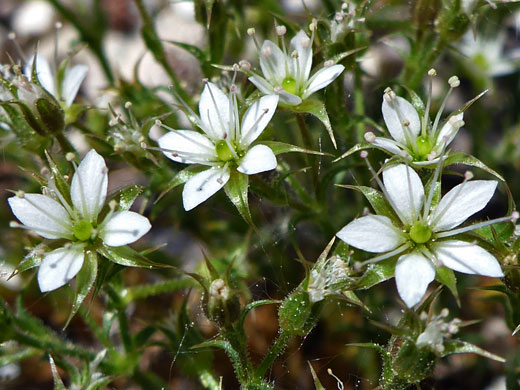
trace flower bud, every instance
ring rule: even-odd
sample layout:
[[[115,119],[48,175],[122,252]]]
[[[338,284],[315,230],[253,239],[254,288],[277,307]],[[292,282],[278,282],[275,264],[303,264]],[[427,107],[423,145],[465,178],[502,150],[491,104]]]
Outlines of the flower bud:
[[[240,302],[238,296],[230,288],[223,279],[218,278],[212,281],[209,287],[209,291],[203,296],[203,308],[206,315],[209,319],[221,326],[235,322],[240,317]]]

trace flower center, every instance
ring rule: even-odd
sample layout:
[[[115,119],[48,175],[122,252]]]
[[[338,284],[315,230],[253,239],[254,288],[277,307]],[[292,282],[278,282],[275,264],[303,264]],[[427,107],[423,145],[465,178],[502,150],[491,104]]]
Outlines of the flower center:
[[[216,152],[219,159],[220,160],[226,162],[231,160],[234,158],[233,153],[230,149],[229,145],[228,144],[225,140],[220,140],[216,145]]]
[[[429,137],[425,136],[421,136],[416,139],[417,149],[418,155],[423,158],[427,157],[430,153],[432,150],[433,146],[431,141]]]
[[[93,227],[89,220],[80,220],[74,224],[73,232],[75,237],[79,240],[81,241],[85,241],[91,238],[93,230]]]
[[[428,225],[421,221],[416,221],[412,226],[409,233],[410,237],[415,243],[420,244],[425,243],[431,239],[432,233],[431,229]]]
[[[287,77],[283,80],[282,85],[282,86],[286,92],[291,93],[289,94],[297,95],[298,92],[297,87],[297,83],[295,79],[291,77]]]

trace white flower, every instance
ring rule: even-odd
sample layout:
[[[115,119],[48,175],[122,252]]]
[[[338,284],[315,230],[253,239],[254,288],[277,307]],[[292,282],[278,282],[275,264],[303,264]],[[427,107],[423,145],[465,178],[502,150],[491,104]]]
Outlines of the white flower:
[[[433,123],[430,126],[429,110],[431,97],[429,96],[426,110],[422,121],[413,105],[403,98],[398,96],[389,88],[384,92],[382,107],[383,117],[387,128],[392,138],[376,137],[371,132],[365,133],[365,140],[391,153],[408,159],[415,165],[428,165],[436,163],[441,155],[452,141],[460,128],[464,125],[463,112],[451,115],[441,127],[439,123],[445,103],[453,88],[457,87],[460,83],[457,77],[449,78],[450,89]]]
[[[279,99],[277,95],[268,95],[262,97],[250,106],[243,116],[240,123],[236,95],[231,91],[230,98],[213,83],[208,82],[202,92],[199,104],[200,118],[192,114],[203,133],[190,130],[172,130],[157,140],[161,150],[166,156],[174,161],[187,164],[207,165],[208,169],[196,174],[187,181],[183,190],[183,203],[185,210],[189,211],[212,196],[228,182],[232,168],[243,174],[250,175],[274,169],[278,164],[274,153],[269,147],[259,144],[251,146],[265,128],[274,114]]]
[[[54,72],[45,57],[38,54],[30,59],[24,68],[24,73],[27,78],[31,79],[33,64],[36,58],[36,71],[38,79],[43,88],[52,95],[59,101],[65,103],[65,109],[71,106],[79,90],[81,84],[87,75],[88,69],[86,65],[79,64],[71,67],[67,66],[64,71],[64,75],[59,75]]]
[[[496,181],[477,180],[473,181],[466,180],[449,191],[435,207],[431,207],[435,185],[431,186],[432,190],[426,197],[422,182],[416,172],[408,166],[401,164],[388,167],[383,172],[384,183],[377,181],[398,218],[394,220],[382,215],[370,215],[354,220],[338,232],[337,236],[350,245],[365,251],[382,254],[369,261],[373,262],[399,255],[395,269],[395,278],[399,294],[408,307],[412,307],[422,299],[430,282],[434,280],[436,273],[435,267],[444,266],[459,272],[495,277],[502,277],[503,273],[497,259],[477,244],[450,238],[455,235],[494,223],[511,220],[511,216],[456,229],[461,224],[470,216],[484,208],[493,195],[497,185]]]
[[[280,102],[287,105],[298,105],[315,92],[324,88],[331,83],[344,71],[344,65],[332,65],[326,66],[310,76],[313,56],[312,45],[314,33],[310,39],[302,29],[298,34],[291,39],[288,51],[282,38],[282,50],[270,40],[265,40],[259,49],[260,65],[264,77],[254,74],[248,78],[263,94],[270,94],[277,93],[280,97]],[[312,24],[314,30],[316,24]]]
[[[42,292],[55,290],[70,281],[81,269],[86,251],[98,237],[104,245],[112,247],[122,246],[134,242],[148,232],[151,226],[147,218],[130,211],[115,211],[114,204],[101,222],[98,216],[106,201],[108,177],[105,161],[95,150],[91,150],[83,159],[72,178],[69,202],[51,181],[49,187],[44,189],[44,194],[21,193],[8,199],[12,212],[22,223],[24,228],[33,231],[46,239],[57,240],[62,239],[66,240],[64,245],[45,254],[38,272],[38,282]]]

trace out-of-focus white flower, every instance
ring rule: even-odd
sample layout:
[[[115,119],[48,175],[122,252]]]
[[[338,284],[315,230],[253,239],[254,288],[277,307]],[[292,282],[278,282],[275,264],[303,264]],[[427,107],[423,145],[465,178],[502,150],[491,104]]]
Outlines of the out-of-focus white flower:
[[[493,255],[474,243],[450,238],[456,235],[498,222],[509,221],[513,217],[506,217],[460,228],[456,228],[472,215],[484,208],[494,194],[498,182],[481,180],[469,181],[470,175],[464,181],[445,194],[437,205],[432,207],[436,185],[432,184],[429,193],[425,195],[424,187],[417,173],[407,165],[400,164],[390,166],[383,170],[383,182],[378,181],[386,199],[393,209],[397,218],[393,220],[383,215],[369,215],[354,220],[336,234],[340,239],[352,246],[369,252],[382,254],[369,261],[380,261],[394,256],[398,256],[395,272],[396,283],[399,294],[408,307],[412,307],[422,299],[430,282],[434,280],[436,273],[436,267],[444,266],[459,272],[502,278],[503,274],[499,263]],[[436,169],[433,183],[435,183],[440,169]],[[443,164],[439,162],[438,168]]]
[[[53,7],[49,2],[42,0],[33,0],[35,1],[20,2],[22,3],[18,9],[14,13],[12,23],[13,30],[18,34],[22,36],[35,35],[41,35],[48,31],[52,26],[55,13]]]
[[[186,211],[190,210],[206,200],[226,185],[230,177],[231,169],[236,169],[239,173],[250,175],[274,169],[278,164],[274,153],[268,146],[260,144],[251,146],[268,124],[275,112],[279,99],[277,95],[267,95],[262,97],[250,106],[240,121],[237,99],[232,86],[229,97],[213,83],[207,82],[200,99],[199,106],[200,117],[192,113],[198,127],[202,130],[203,134],[190,130],[173,130],[167,133],[158,140],[161,150],[166,156],[174,161],[186,164],[197,164],[209,167],[208,169],[196,174],[186,182],[183,192],[183,203]]]
[[[111,247],[123,246],[134,242],[148,232],[151,226],[147,218],[130,211],[115,211],[116,205],[112,204],[106,216],[100,222],[99,214],[106,201],[108,182],[108,171],[104,160],[93,148],[84,158],[76,170],[71,182],[70,199],[66,198],[50,181],[48,188],[44,188],[44,194],[28,194],[21,192],[7,200],[14,214],[23,225],[14,222],[13,227],[21,227],[32,231],[47,239],[56,240],[66,240],[61,246],[45,254],[38,270],[38,282],[42,292],[55,290],[70,281],[80,270],[83,264],[85,253],[98,238],[103,245]]]
[[[324,67],[316,72],[311,77],[312,59],[313,55],[312,46],[316,22],[312,22],[311,27],[312,33],[311,38],[302,30],[292,38],[287,50],[283,36],[286,30],[284,26],[278,26],[277,33],[281,38],[282,48],[269,40],[265,40],[260,48],[258,47],[261,69],[264,77],[249,71],[252,75],[248,79],[264,94],[279,94],[281,103],[291,106],[298,105],[315,92],[324,88],[335,80],[344,71],[344,66],[326,62]]]
[[[44,89],[56,98],[57,101],[65,103],[65,109],[71,106],[88,71],[88,66],[80,64],[71,67],[67,66],[64,70],[64,75],[59,75],[53,71],[48,61],[42,56],[37,54],[28,61],[24,68],[24,73],[30,80],[35,59],[36,61],[36,72],[38,80]]]

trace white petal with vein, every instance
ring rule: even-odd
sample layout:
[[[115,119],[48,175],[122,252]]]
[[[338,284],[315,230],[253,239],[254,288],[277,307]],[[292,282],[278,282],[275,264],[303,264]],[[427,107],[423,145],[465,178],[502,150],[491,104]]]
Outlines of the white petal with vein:
[[[256,145],[251,148],[242,159],[237,169],[239,172],[250,175],[274,169],[277,167],[277,161],[275,156],[272,150],[268,146],[259,144],[261,145]]]
[[[400,296],[409,308],[420,302],[426,291],[429,284],[435,279],[435,268],[429,260],[421,254],[417,253],[411,253],[400,256],[395,269],[395,276],[397,288]]]
[[[385,98],[383,98],[382,109],[383,117],[388,130],[393,138],[397,141],[403,144],[408,144],[404,131],[404,123],[408,123],[409,132],[411,133],[409,137],[411,142],[415,140],[420,131],[420,120],[417,112],[413,106],[404,98],[398,96],[389,103]]]
[[[84,250],[81,248],[60,248],[46,254],[39,268],[37,276],[39,287],[42,292],[46,292],[54,290],[68,283],[81,269],[84,259]]]
[[[187,181],[184,187],[182,195],[183,199],[183,204],[186,211],[189,211],[203,202],[213,195],[225,185],[229,179],[230,175],[229,168],[221,168],[215,167],[196,174]]]
[[[150,230],[151,224],[147,218],[137,213],[129,211],[120,211],[113,214],[104,226],[100,235],[104,243],[109,246],[116,247],[135,242]]]

